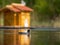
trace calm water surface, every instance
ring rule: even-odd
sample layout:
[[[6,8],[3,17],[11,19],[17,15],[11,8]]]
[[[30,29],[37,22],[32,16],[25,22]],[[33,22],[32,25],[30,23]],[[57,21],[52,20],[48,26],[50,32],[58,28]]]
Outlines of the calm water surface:
[[[31,38],[31,45],[60,45],[60,32],[52,32],[48,31],[50,32],[44,31],[46,32],[42,31],[31,31],[31,35],[32,33]]]
[[[31,31],[31,45],[60,45],[60,32],[50,32],[44,31],[46,32],[42,31]],[[4,41],[3,38],[4,40],[3,36],[4,38],[3,33],[4,35],[3,31],[0,31],[0,45],[3,45]]]

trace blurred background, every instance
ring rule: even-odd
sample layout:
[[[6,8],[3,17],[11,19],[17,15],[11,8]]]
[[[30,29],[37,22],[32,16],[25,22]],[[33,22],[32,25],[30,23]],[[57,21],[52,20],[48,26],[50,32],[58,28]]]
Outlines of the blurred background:
[[[46,27],[44,26],[51,27],[60,27],[60,0],[23,0],[26,2],[26,6],[27,6],[33,9],[34,10],[31,14],[31,26],[40,27]],[[60,45],[60,32],[56,31],[57,32],[47,31],[36,31],[38,30],[34,31],[32,29],[31,34],[31,45]],[[21,3],[21,0],[0,0],[0,8],[2,8],[9,4],[14,3]],[[3,45],[3,31],[0,30],[0,45]],[[3,25],[1,22],[3,22],[3,19],[0,19],[0,26],[1,25]],[[0,18],[2,18],[1,16]]]

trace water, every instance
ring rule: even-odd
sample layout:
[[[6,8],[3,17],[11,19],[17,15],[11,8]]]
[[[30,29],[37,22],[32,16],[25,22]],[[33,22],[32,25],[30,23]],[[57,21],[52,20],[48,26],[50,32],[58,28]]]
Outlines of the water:
[[[31,45],[60,45],[60,32],[51,32],[51,31],[36,31],[36,30],[33,30],[31,31]],[[4,38],[3,39],[4,35],[3,34],[4,34],[3,31],[0,31],[0,45],[4,45]],[[8,44],[10,44],[8,43]],[[12,34],[11,34],[12,35]],[[12,37],[12,36],[11,36]]]
[[[31,34],[32,32],[31,38],[32,36],[31,41],[31,45],[60,45],[60,32],[55,32],[47,31],[43,32],[45,31],[32,31]]]

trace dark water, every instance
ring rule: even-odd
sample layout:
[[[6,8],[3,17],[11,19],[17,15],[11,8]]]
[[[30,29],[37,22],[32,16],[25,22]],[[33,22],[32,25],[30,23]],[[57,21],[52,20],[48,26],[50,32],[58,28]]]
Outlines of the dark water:
[[[31,31],[31,45],[60,45],[60,32],[49,32],[45,31],[47,32],[41,31]],[[3,45],[4,41],[3,42],[4,37],[3,39],[4,36],[3,33],[4,35],[3,31],[0,31],[0,45]]]

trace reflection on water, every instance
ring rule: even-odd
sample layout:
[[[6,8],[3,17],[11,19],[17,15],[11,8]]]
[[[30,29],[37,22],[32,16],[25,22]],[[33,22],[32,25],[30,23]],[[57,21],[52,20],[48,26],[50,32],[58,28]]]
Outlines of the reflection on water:
[[[31,45],[60,45],[60,32],[50,32],[38,31],[31,31]],[[3,33],[4,35],[3,31],[0,31],[0,45],[3,45],[4,41],[3,42],[4,37],[3,39]]]
[[[3,45],[3,31],[0,30],[0,45]]]

